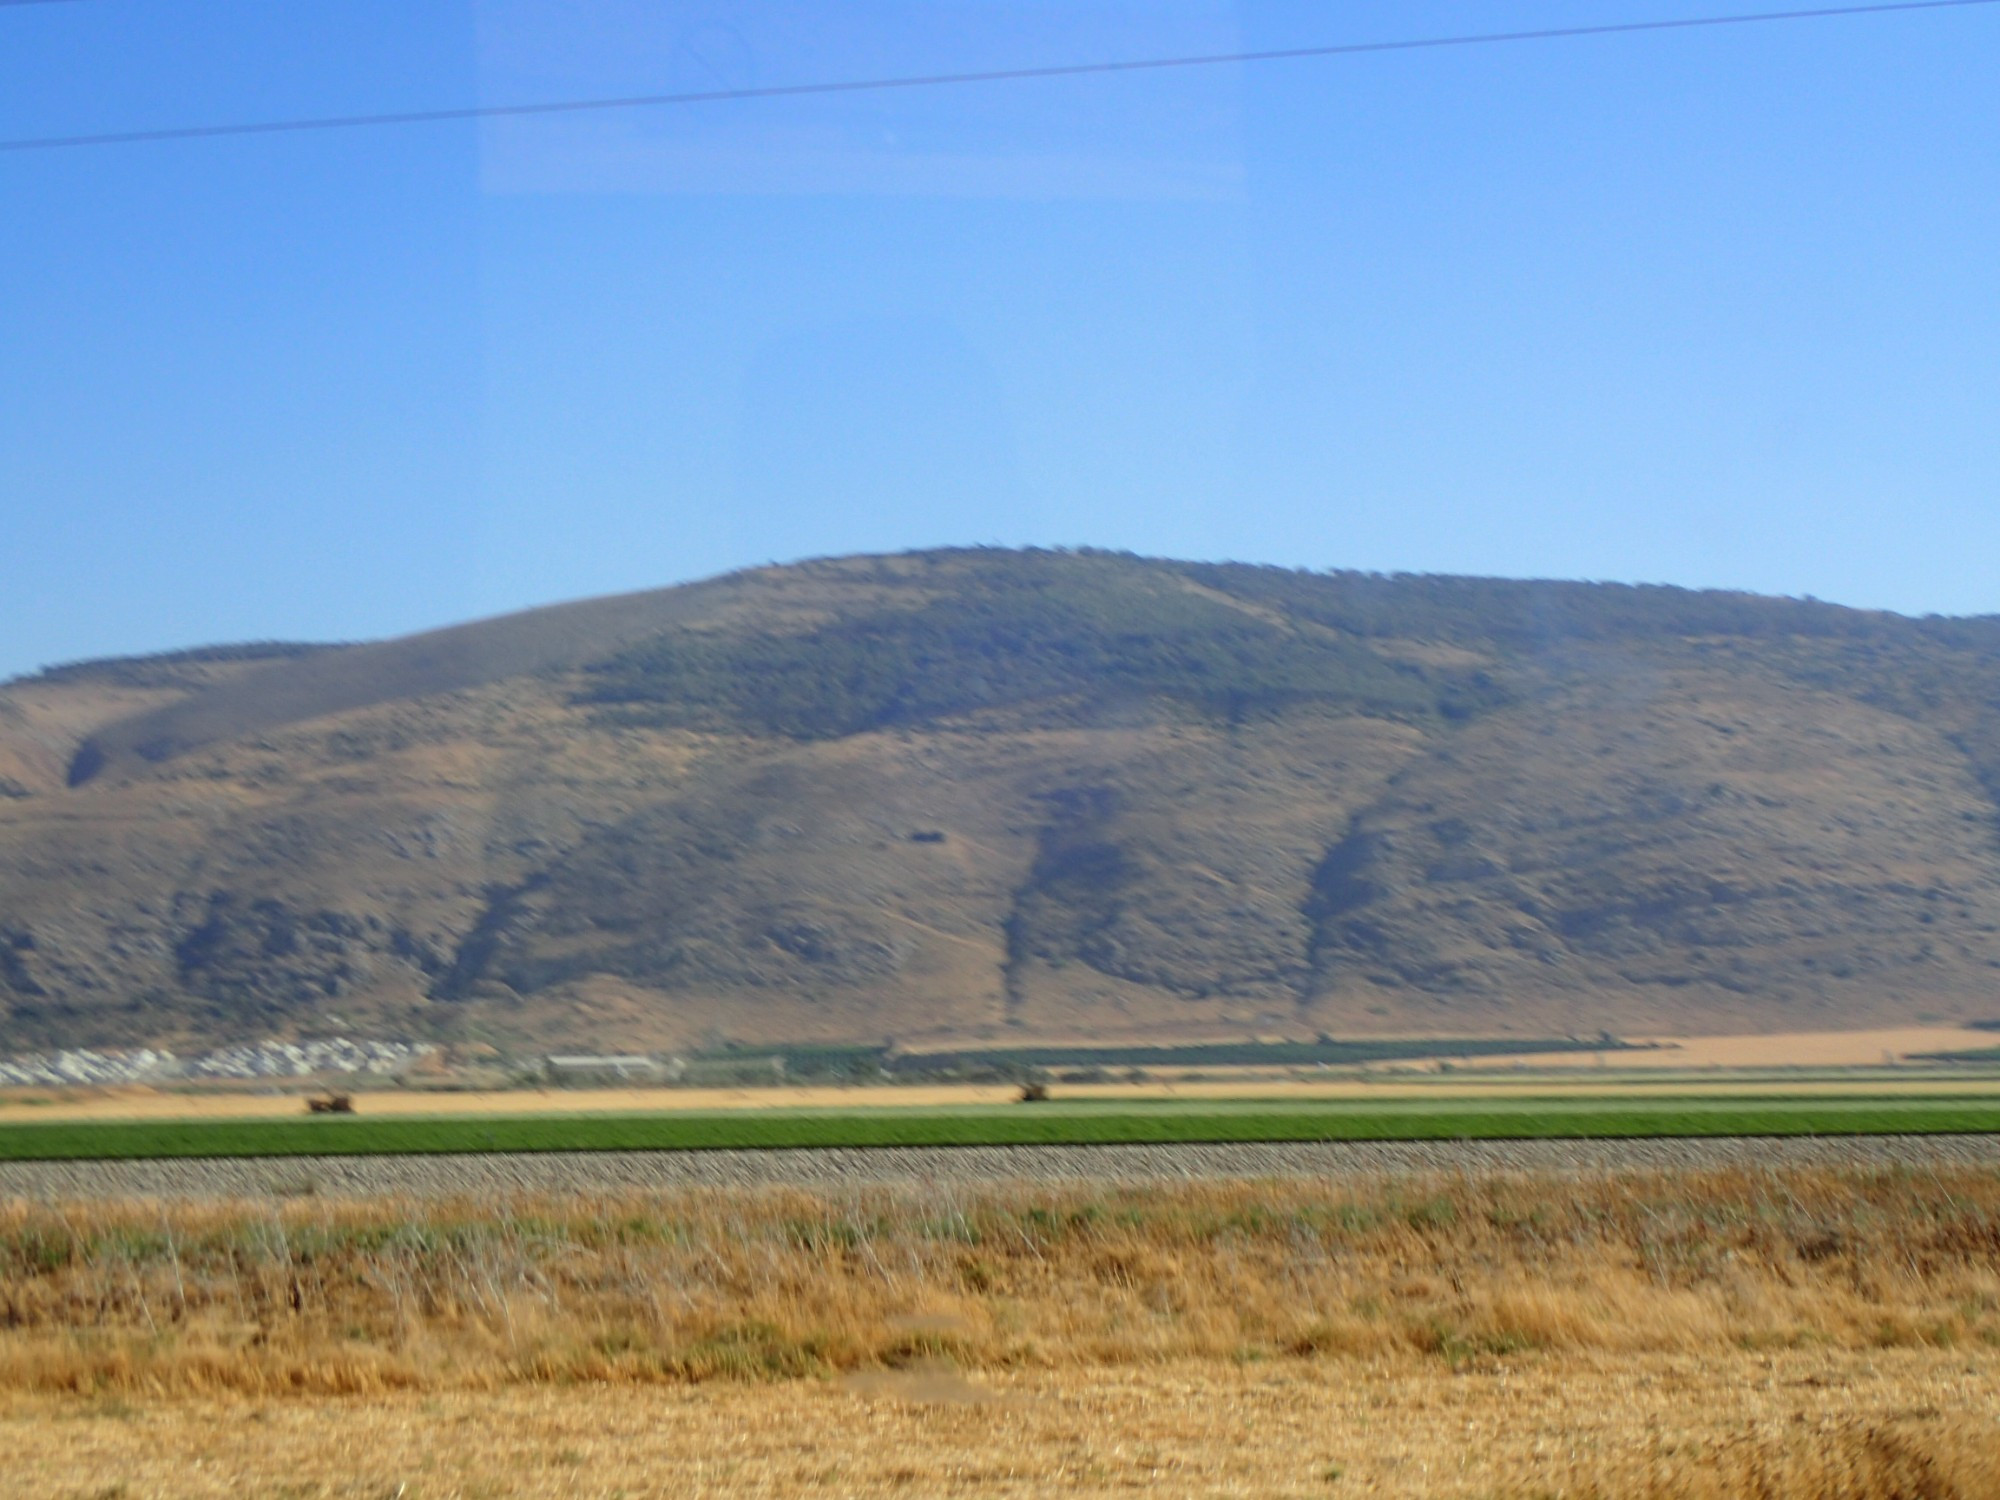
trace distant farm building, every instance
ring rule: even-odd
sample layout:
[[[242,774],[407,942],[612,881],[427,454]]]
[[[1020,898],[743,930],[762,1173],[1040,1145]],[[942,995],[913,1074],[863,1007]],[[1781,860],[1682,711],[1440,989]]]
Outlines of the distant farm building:
[[[622,1082],[659,1080],[666,1075],[666,1069],[654,1057],[643,1055],[550,1055],[545,1060],[545,1071],[552,1082],[572,1083],[611,1080]]]

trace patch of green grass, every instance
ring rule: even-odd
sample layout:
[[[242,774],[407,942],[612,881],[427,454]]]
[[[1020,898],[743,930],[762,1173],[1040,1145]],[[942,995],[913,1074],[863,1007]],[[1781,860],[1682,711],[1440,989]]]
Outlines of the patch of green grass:
[[[1271,1103],[1267,1101],[1096,1101],[1020,1106],[706,1112],[556,1116],[30,1123],[0,1125],[0,1160],[398,1154],[674,1149],[761,1149],[826,1147],[1409,1140],[2000,1133],[2000,1099],[1985,1098],[1582,1098]]]

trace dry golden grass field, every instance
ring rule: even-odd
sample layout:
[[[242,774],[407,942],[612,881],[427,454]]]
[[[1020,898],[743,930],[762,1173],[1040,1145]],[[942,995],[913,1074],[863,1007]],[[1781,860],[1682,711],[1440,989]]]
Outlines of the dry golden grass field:
[[[1565,1496],[1603,1500],[1984,1500],[2000,1485],[1989,1363],[1933,1350],[1866,1353],[1778,1351],[1772,1354],[1529,1356],[1458,1372],[1425,1360],[1221,1362],[1008,1371],[973,1378],[537,1388],[346,1398],[195,1400],[17,1398],[0,1408],[9,1494],[75,1500],[235,1500],[248,1496],[319,1500],[509,1500],[513,1497],[896,1496],[1447,1497],[1488,1500]]]
[[[2000,1174],[1928,1170],[1403,1179],[1354,1184],[1215,1182],[1178,1186],[706,1191],[472,1202],[11,1205],[0,1211],[0,1493],[82,1500],[258,1495],[370,1500],[849,1493],[1706,1497],[1974,1500],[2000,1494]]]

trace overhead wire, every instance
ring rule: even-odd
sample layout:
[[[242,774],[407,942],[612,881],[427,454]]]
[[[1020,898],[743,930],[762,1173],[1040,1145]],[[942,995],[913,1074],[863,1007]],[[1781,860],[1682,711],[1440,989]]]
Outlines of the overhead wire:
[[[2000,0],[1880,0],[1869,3],[1310,46],[694,91],[368,113],[6,139],[0,139],[0,152],[12,153],[563,114],[1047,80],[1156,71],[1617,36],[1991,6]],[[26,0],[30,3],[61,3],[57,0]]]

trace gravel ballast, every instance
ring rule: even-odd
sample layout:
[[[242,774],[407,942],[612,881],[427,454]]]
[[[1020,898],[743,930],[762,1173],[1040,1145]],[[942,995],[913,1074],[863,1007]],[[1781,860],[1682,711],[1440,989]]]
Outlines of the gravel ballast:
[[[2000,1167],[2000,1134],[1764,1138],[1726,1137],[1665,1139],[848,1148],[842,1149],[690,1150],[0,1162],[0,1197],[46,1201],[130,1198],[229,1199],[317,1196],[357,1199],[390,1195],[442,1197],[771,1186],[835,1189],[882,1185],[1108,1182],[1135,1184],[1230,1178],[1358,1178],[1400,1175],[1521,1173],[1558,1174],[1738,1169]]]

